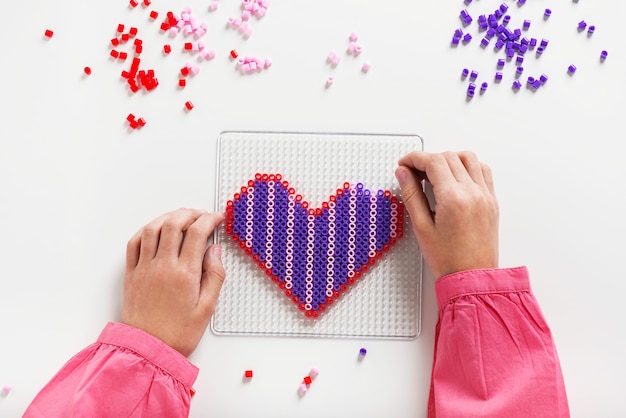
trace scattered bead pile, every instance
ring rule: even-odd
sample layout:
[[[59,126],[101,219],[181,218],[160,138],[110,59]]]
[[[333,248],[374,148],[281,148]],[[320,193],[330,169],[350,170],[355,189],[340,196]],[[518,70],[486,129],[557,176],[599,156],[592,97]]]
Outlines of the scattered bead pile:
[[[280,289],[309,317],[317,317],[384,255],[403,236],[404,216],[404,205],[389,191],[372,191],[365,189],[361,183],[354,185],[347,183],[317,209],[312,209],[279,174],[258,174],[226,204],[226,231]]]
[[[477,24],[480,32],[485,32],[479,44],[482,49],[487,48],[494,39],[494,51],[498,52],[503,51],[506,59],[498,59],[497,70],[503,69],[506,62],[515,62],[515,79],[512,83],[513,90],[518,91],[523,85],[519,79],[525,71],[523,64],[528,52],[533,51],[538,60],[548,47],[549,41],[545,38],[540,40],[536,38],[523,36],[531,27],[531,20],[524,20],[521,28],[511,29],[508,26],[511,20],[511,16],[508,12],[510,7],[504,2],[489,15],[481,14],[477,19]],[[459,28],[454,31],[451,43],[454,48],[461,44],[466,45],[470,43],[473,35],[464,31],[474,20],[467,9],[462,9],[459,15],[463,28]],[[527,76],[526,85],[531,91],[536,91],[547,82],[548,78],[544,73],[539,77]],[[474,97],[476,88],[476,77],[470,77],[466,94],[469,100]],[[580,33],[586,29],[589,37],[596,30],[594,25],[588,26],[584,20],[577,23],[577,28]],[[503,80],[503,71],[495,71],[494,82],[499,83]],[[544,19],[548,20],[553,12],[550,8],[545,8],[543,15]],[[572,64],[567,69],[567,73],[572,76],[576,70],[576,66]],[[488,87],[488,82],[482,82],[480,92],[485,92]],[[609,54],[603,50],[599,60],[604,61]],[[469,73],[469,69],[463,69],[461,78],[465,79]],[[517,0],[518,8],[525,4],[526,0]],[[465,0],[464,4],[469,5],[473,1]]]
[[[269,6],[269,0],[242,0],[241,11],[241,15],[237,18],[232,17],[228,19],[228,27],[235,29],[245,38],[249,38],[252,33],[252,29],[249,24],[250,18],[253,17],[260,19],[265,15]]]
[[[357,43],[358,39],[358,35],[353,31],[349,36],[349,42],[348,46],[346,50],[346,54],[351,56],[358,57],[361,53],[363,49],[361,45]],[[327,55],[326,61],[333,69],[337,67],[341,60],[341,58],[336,52],[332,51]],[[371,63],[365,61],[361,67],[361,71],[366,74],[371,68]],[[334,81],[334,77],[330,76],[326,80],[326,88],[330,87]]]

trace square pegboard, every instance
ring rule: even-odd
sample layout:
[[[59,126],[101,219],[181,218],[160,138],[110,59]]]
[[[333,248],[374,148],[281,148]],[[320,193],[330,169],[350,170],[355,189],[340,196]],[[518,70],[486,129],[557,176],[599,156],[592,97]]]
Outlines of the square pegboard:
[[[370,269],[317,318],[308,318],[284,293],[230,237],[222,226],[216,233],[216,241],[223,246],[223,261],[227,276],[212,321],[212,329],[217,334],[242,335],[395,338],[416,338],[420,330],[420,315],[422,260],[408,217],[405,213],[404,236]],[[219,137],[216,211],[225,211],[226,203],[258,173],[279,173],[313,208],[317,208],[347,182],[353,184],[362,183],[364,188],[372,190],[388,190],[400,198],[400,190],[394,175],[397,160],[410,151],[423,149],[422,139],[416,135],[350,134],[264,132],[223,132]]]

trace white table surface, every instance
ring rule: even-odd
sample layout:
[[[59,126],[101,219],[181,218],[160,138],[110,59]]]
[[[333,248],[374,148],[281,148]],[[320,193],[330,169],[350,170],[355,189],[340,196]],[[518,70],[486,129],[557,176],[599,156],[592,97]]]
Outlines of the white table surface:
[[[492,11],[501,1],[476,0],[467,8],[462,1],[274,0],[248,40],[225,26],[226,19],[238,13],[238,1],[222,0],[216,13],[207,12],[209,1],[168,2],[153,0],[152,8],[163,14],[191,6],[197,18],[210,24],[203,41],[218,53],[182,91],[177,88],[177,70],[190,58],[182,51],[183,36],[172,40],[147,18],[149,9],[130,9],[124,1],[3,2],[0,49],[3,111],[0,126],[0,385],[13,385],[13,391],[0,399],[0,417],[19,417],[36,393],[73,354],[94,341],[106,322],[119,320],[125,244],[137,229],[161,213],[184,206],[214,209],[216,139],[222,130],[271,130],[394,133],[417,133],[424,138],[427,151],[471,149],[493,168],[501,210],[501,266],[528,265],[533,287],[553,332],[561,359],[572,413],[574,417],[617,417],[626,415],[626,353],[622,308],[626,288],[623,262],[626,204],[623,124],[626,64],[621,33],[626,3],[607,0],[530,1],[521,9],[511,3],[514,28],[525,18],[532,19],[530,35],[551,40],[542,58],[527,57],[527,74],[549,74],[549,82],[537,92],[511,90],[512,68],[507,66],[504,81],[469,101],[464,100],[467,83],[459,78],[462,67],[480,70],[480,81],[492,79],[498,54],[479,48],[479,35],[467,46],[450,48],[451,32],[461,25],[457,13],[465,7],[474,16]],[[262,417],[414,417],[425,416],[437,313],[431,274],[425,272],[421,337],[411,341],[228,337],[206,334],[191,360],[200,367],[191,417]],[[152,93],[129,95],[118,75],[124,66],[109,59],[109,45],[118,23],[137,26],[145,45],[143,61],[158,74],[160,86]],[[234,47],[243,55],[271,56],[273,67],[258,74],[240,75],[226,55]],[[296,395],[300,379],[315,365],[321,373],[305,397]],[[358,32],[363,51],[357,59],[344,53],[350,32]],[[129,111],[146,118],[148,125],[132,133],[124,122]],[[576,23],[583,19],[598,27],[592,38],[576,32]],[[332,49],[343,59],[334,71],[324,62]],[[256,375],[249,384],[241,381],[244,369],[253,369]],[[163,58],[160,47],[170,40],[175,51]],[[363,362],[356,361],[361,345],[369,350]],[[366,59],[373,65],[368,75],[359,71]],[[600,64],[599,56],[602,49],[610,51],[607,61]],[[332,73],[336,82],[327,90],[323,83]],[[571,63],[579,68],[571,78],[565,71]],[[552,18],[542,20],[545,7],[553,9]],[[188,99],[196,105],[192,112],[182,109]],[[42,36],[47,27],[55,31],[51,40]],[[94,71],[88,78],[81,73],[86,64]]]

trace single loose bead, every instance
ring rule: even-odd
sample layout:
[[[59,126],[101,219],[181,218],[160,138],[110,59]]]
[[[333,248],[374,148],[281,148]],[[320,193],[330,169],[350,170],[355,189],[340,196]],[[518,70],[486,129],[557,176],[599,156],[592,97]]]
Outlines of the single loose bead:
[[[568,72],[569,74],[573,74],[575,73],[577,69],[575,65],[572,64],[568,66]]]
[[[368,353],[367,352],[366,348],[360,348],[359,352],[359,356],[364,356]]]
[[[188,110],[192,110],[194,107],[194,106],[191,101],[187,101],[185,104],[186,109]]]
[[[488,88],[488,84],[487,82],[483,82],[481,85],[481,91],[483,91],[483,92]]]
[[[463,39],[462,37],[464,43],[469,43],[472,39],[472,38],[471,34],[467,33],[463,36]]]
[[[495,75],[495,80],[499,82],[500,81],[503,79],[503,73],[499,72],[496,72]]]
[[[548,80],[548,76],[544,74],[542,74],[539,79],[541,83],[541,84],[545,84]]]
[[[45,37],[50,38],[52,37],[54,33],[53,32],[52,30],[46,29],[44,33]]]
[[[531,25],[531,21],[529,20],[524,20],[523,24],[523,28],[524,30],[528,30],[529,29]]]
[[[470,80],[472,81],[476,80],[476,77],[477,79],[479,73],[477,71],[473,70],[472,70],[470,74]]]
[[[512,85],[513,89],[518,90],[521,88],[522,84],[517,80],[515,80]]]
[[[251,370],[246,370],[244,373],[245,378],[247,379],[251,379],[253,376],[253,371]]]
[[[584,30],[587,26],[587,23],[583,20],[579,22],[578,23],[577,27],[579,31],[580,31]]]
[[[601,60],[604,61],[608,56],[608,51],[604,50],[603,50],[600,55]]]
[[[362,69],[362,72],[366,73],[370,70],[371,66],[372,65],[368,62],[365,62],[362,66],[361,71]]]
[[[85,66],[87,67],[84,67],[84,72],[86,75],[90,75],[92,72],[91,68],[89,66]]]
[[[552,13],[551,9],[547,8],[546,8],[544,12],[544,16],[545,18],[549,18],[550,17]]]
[[[462,77],[465,78],[469,75],[469,69],[465,68],[462,71]]]
[[[587,31],[588,35],[592,35],[595,31],[595,25],[591,25],[589,26]]]
[[[499,68],[503,68],[505,64],[505,60],[503,59],[498,59],[497,63],[497,67]]]

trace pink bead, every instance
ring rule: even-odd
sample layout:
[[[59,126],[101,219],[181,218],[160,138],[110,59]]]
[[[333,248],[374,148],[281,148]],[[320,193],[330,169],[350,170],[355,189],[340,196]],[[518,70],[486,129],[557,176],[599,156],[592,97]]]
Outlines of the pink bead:
[[[347,53],[350,54],[354,53],[357,46],[358,45],[354,42],[350,42],[349,47],[348,45]]]
[[[339,64],[340,60],[340,57],[339,56],[335,56],[332,61],[331,64],[334,68],[335,67]]]
[[[353,52],[355,56],[356,55],[359,55],[362,51],[362,47],[360,45],[356,45]]]
[[[185,26],[184,32],[187,36],[188,35],[192,34],[194,30],[193,29],[190,25],[186,25],[188,26]]]
[[[228,25],[230,26],[234,26],[235,20],[235,18],[231,17],[229,17],[227,21]]]
[[[250,64],[246,63],[240,66],[241,70],[244,73],[246,73],[250,71]]]
[[[239,25],[238,29],[240,33],[244,33],[248,28],[248,23],[245,21],[241,21],[243,22]]]
[[[193,75],[197,75],[200,71],[200,67],[195,65],[189,67],[190,73]]]
[[[313,367],[309,373],[309,376],[313,378],[315,378],[319,373],[319,369],[315,367],[314,368]]]
[[[233,23],[233,26],[236,28],[240,27],[242,23],[242,19],[240,18],[236,18]]]
[[[358,35],[354,32],[351,33],[349,38],[351,42],[356,42],[358,39]]]
[[[219,2],[217,1],[213,1],[209,6],[209,11],[213,11],[217,10],[219,6]]]
[[[257,64],[258,63],[254,62],[254,61],[249,64],[251,72],[252,71],[258,70],[256,69],[260,67],[257,66]]]
[[[202,41],[198,41],[197,44],[198,50],[202,51],[203,49],[204,51],[205,46],[203,42]]]
[[[306,384],[301,384],[299,387],[298,391],[302,394],[306,392],[307,392],[308,388],[307,388]]]
[[[264,61],[263,67],[266,69],[270,67],[272,64],[272,62],[270,58],[266,58]]]
[[[333,84],[334,80],[335,79],[331,76],[329,76],[326,81],[326,86],[328,87]]]
[[[178,35],[179,31],[180,30],[176,27],[171,27],[169,30],[169,35],[172,37],[176,37]]]
[[[362,69],[362,72],[366,73],[370,70],[371,66],[372,65],[368,62],[365,62],[362,66],[361,71]]]
[[[329,63],[333,62],[333,61],[337,55],[335,55],[337,54],[331,51],[328,56],[327,58],[327,62]]]
[[[261,18],[266,14],[266,10],[268,10],[264,7],[261,7],[256,11],[255,15],[256,13],[257,18]]]
[[[12,386],[10,385],[4,385],[2,388],[1,393],[3,396],[7,396],[12,390]]]
[[[251,16],[251,12],[246,10],[242,12],[241,16],[242,20],[246,21],[249,20],[250,16]]]
[[[246,39],[250,37],[252,33],[252,28],[249,27],[244,31],[243,35],[245,39],[246,37]]]

